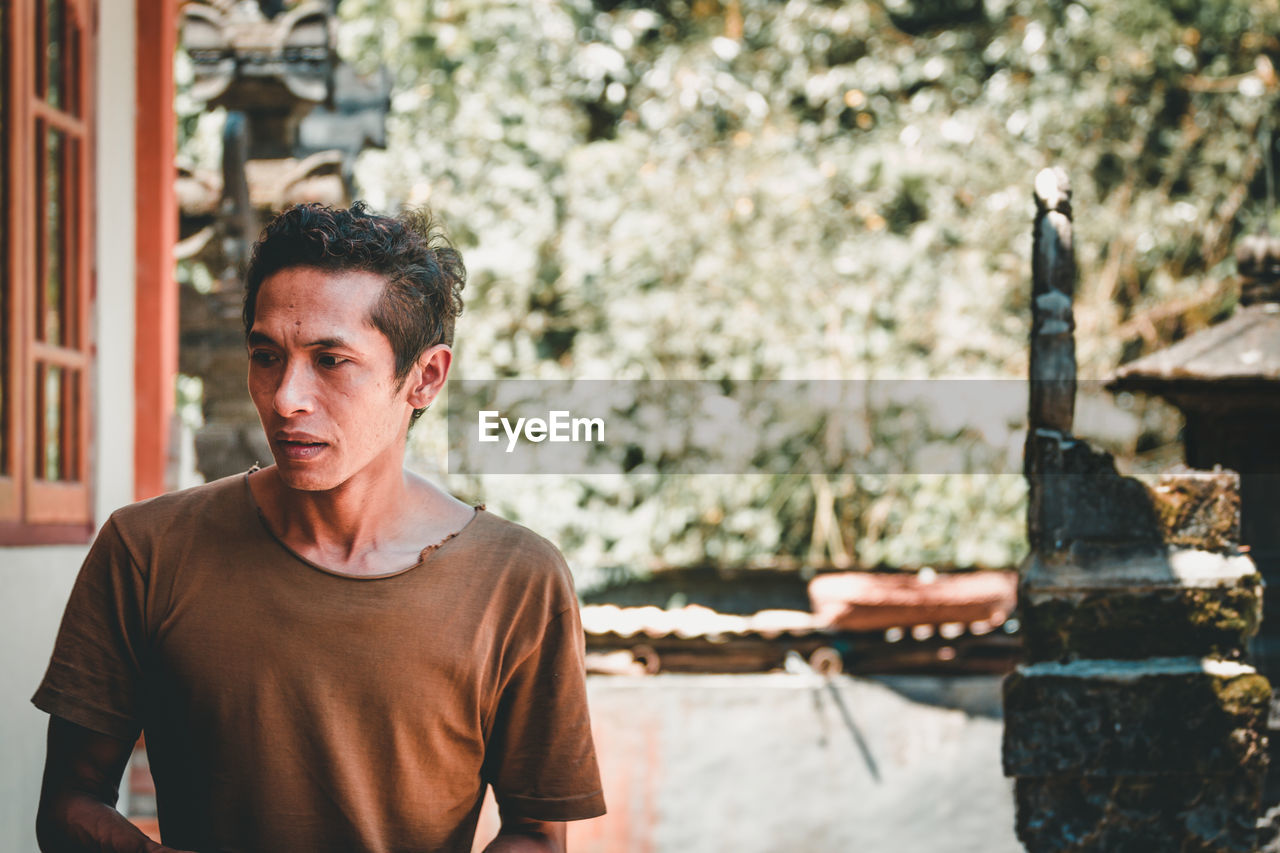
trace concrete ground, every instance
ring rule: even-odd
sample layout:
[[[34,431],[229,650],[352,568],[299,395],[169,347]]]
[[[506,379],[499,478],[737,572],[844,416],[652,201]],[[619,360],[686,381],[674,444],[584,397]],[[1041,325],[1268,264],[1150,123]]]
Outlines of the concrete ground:
[[[813,675],[779,673],[760,675],[663,675],[648,677],[595,676],[588,680],[593,720],[610,815],[571,826],[570,847],[577,853],[604,851],[670,851],[674,853],[810,853],[865,851],[893,853],[1014,853],[1023,849],[1014,836],[1011,782],[1001,775],[999,677],[838,677],[829,683]]]

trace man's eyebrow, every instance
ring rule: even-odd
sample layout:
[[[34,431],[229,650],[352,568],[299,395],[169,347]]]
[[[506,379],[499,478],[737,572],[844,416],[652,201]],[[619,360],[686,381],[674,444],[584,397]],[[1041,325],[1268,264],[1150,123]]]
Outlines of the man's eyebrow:
[[[343,339],[339,337],[328,337],[311,341],[303,346],[307,348],[344,348],[348,346],[347,342]]]
[[[255,330],[250,332],[247,336],[247,344],[250,346],[277,346],[276,342],[269,336],[264,333]]]
[[[345,339],[338,337],[325,337],[305,343],[303,348],[346,348],[348,344]],[[250,332],[247,338],[247,345],[252,346],[280,346],[277,342],[267,334],[256,330]]]

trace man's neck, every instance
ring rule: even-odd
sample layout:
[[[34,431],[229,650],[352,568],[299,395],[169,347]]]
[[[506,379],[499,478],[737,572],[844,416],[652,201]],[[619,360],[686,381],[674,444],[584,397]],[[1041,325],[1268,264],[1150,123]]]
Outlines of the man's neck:
[[[461,529],[471,517],[470,508],[404,469],[379,477],[349,481],[329,491],[308,491],[289,488],[273,466],[251,475],[250,485],[267,525],[286,545],[313,563],[339,572],[366,575],[393,572],[415,564],[421,551]]]

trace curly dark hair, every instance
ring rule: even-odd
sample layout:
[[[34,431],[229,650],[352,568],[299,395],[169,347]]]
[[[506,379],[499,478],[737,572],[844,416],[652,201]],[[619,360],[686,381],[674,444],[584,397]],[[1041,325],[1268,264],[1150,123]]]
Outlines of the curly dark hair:
[[[395,378],[402,384],[420,355],[435,344],[452,344],[455,318],[461,313],[466,273],[460,254],[453,248],[427,209],[410,209],[393,218],[372,213],[362,201],[345,210],[313,203],[295,205],[278,214],[266,227],[253,247],[246,275],[243,316],[246,338],[253,327],[258,291],[265,280],[282,269],[308,267],[331,272],[360,271],[375,273],[386,278],[386,288],[371,310],[370,323],[388,338],[395,356]],[[412,423],[426,410],[420,408],[413,413]]]

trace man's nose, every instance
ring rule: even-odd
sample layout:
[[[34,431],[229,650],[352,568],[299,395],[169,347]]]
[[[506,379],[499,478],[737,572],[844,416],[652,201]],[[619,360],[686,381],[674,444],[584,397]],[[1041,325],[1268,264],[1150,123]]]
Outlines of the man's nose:
[[[314,379],[306,363],[302,363],[297,359],[289,359],[285,365],[274,398],[274,408],[279,415],[286,417],[312,411],[314,390]]]

